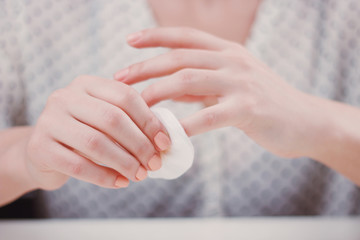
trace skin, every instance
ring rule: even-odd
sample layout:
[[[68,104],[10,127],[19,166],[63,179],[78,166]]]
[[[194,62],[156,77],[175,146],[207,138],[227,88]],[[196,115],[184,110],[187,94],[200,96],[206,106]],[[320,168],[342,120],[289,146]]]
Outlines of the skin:
[[[8,203],[26,192],[36,189],[54,190],[60,187],[71,177],[75,178],[107,188],[120,188],[128,186],[129,180],[138,181],[145,179],[147,175],[147,170],[155,170],[161,167],[159,152],[168,148],[170,144],[165,128],[150,110],[139,94],[132,88],[125,84],[111,80],[90,76],[79,76],[70,85],[53,93],[49,98],[45,108],[34,127],[13,128],[2,131],[0,135],[1,151],[0,183],[6,183],[0,185],[0,205]]]
[[[105,99],[109,94],[99,90],[112,88],[114,83],[89,76],[82,76],[77,79],[68,87],[55,92],[48,100],[47,104],[36,125],[18,128],[9,128],[0,132],[0,206],[10,202],[27,192],[37,189],[53,190],[61,187],[69,178],[73,177],[105,187],[112,188],[126,187],[129,179],[135,181],[141,164],[145,169],[150,169],[146,164],[156,148],[157,152],[166,148],[171,144],[166,132],[155,137],[156,132],[165,131],[160,123],[153,116],[140,100],[136,101],[142,106],[133,106],[137,113],[126,112],[126,106],[129,101],[126,97],[121,100],[118,96],[139,97],[133,91],[119,83],[115,87],[117,94],[113,99]],[[213,1],[205,0],[190,1],[176,0],[169,1],[159,0],[148,0],[158,24],[170,26],[183,25],[199,28],[235,41],[242,42],[246,39],[256,12],[257,6],[260,1],[234,0]],[[84,93],[88,82],[96,82],[96,97]],[[124,132],[129,136],[138,136],[127,142],[122,140],[119,134],[120,126],[126,125]],[[146,124],[131,123],[128,118],[136,115],[142,116]],[[88,109],[90,99],[92,103],[96,100],[101,101],[102,106],[94,112],[94,108]],[[153,169],[160,168],[161,163],[159,159],[155,157],[152,162]],[[202,100],[207,103],[212,103],[215,99],[210,98]],[[141,179],[147,176],[142,169],[139,175]],[[148,143],[140,146],[137,141]],[[115,145],[109,140],[118,141]],[[222,26],[233,26],[227,28]],[[117,117],[123,120],[118,121]],[[111,147],[112,151],[108,152]]]
[[[137,48],[152,47],[169,47],[175,49],[169,53],[130,67],[115,74],[117,79],[130,84],[154,77],[165,76],[164,80],[151,86],[141,94],[149,106],[165,99],[206,102],[208,107],[181,121],[189,136],[224,126],[234,126],[246,132],[250,137],[270,151],[280,156],[286,157],[309,156],[339,171],[359,185],[360,181],[358,174],[360,167],[360,110],[351,106],[305,94],[293,88],[259,61],[255,59],[239,44],[246,41],[260,1],[237,0],[208,1],[160,0],[148,0],[158,22],[162,26],[186,26],[204,30],[222,38],[217,38],[211,35],[185,28],[175,29],[159,29],[147,30],[129,37],[129,44]],[[70,176],[108,188],[127,187],[129,179],[139,181],[136,177],[141,165],[146,169],[150,169],[148,156],[168,147],[170,143],[166,135],[154,135],[164,130],[140,100],[136,101],[142,106],[134,106],[145,111],[144,118],[147,123],[143,125],[126,121],[128,134],[138,134],[138,141],[150,142],[138,157],[132,155],[133,148],[126,149],[120,139],[116,140],[117,149],[111,141],[122,136],[115,134],[126,122],[117,122],[117,116],[124,121],[134,113],[126,112],[127,97],[120,101],[104,98],[110,94],[97,92],[104,87],[110,91],[110,84],[108,80],[87,76],[81,76],[71,86],[56,92],[50,97],[44,111],[35,127],[11,128],[0,132],[0,206],[10,202],[25,193],[35,189],[55,189],[63,185]],[[75,101],[86,108],[87,102],[91,97],[101,102],[104,107],[96,111],[92,108],[87,111],[72,106]],[[112,156],[105,157],[100,153],[113,146],[113,156],[122,155],[133,164],[115,162]],[[117,96],[139,97],[124,85],[118,84]],[[95,97],[83,93],[89,81],[102,83],[93,89],[99,94]],[[93,140],[101,137],[108,143],[100,147],[100,140]],[[109,125],[99,122],[99,113]],[[156,160],[152,167],[159,168],[161,163]],[[83,122],[74,117],[75,113],[81,115]],[[73,142],[80,137],[84,145]],[[117,110],[110,114],[109,108]],[[63,133],[71,134],[65,139]],[[75,123],[80,128],[73,128]],[[75,131],[68,132],[69,127]],[[107,167],[94,164],[105,164]]]
[[[310,157],[342,173],[358,185],[360,185],[360,134],[360,109],[341,103],[309,95],[294,88],[260,61],[255,58],[241,45],[212,35],[204,32],[188,28],[157,28],[145,30],[128,36],[128,43],[135,48],[162,47],[172,48],[170,52],[130,66],[114,74],[117,80],[128,84],[132,84],[152,78],[164,77],[145,89],[141,95],[150,106],[167,99],[186,101],[202,101],[207,98],[216,98],[215,104],[207,107],[180,121],[189,136],[195,135],[215,129],[227,126],[233,126],[243,131],[257,143],[278,156],[289,158],[304,156]]]

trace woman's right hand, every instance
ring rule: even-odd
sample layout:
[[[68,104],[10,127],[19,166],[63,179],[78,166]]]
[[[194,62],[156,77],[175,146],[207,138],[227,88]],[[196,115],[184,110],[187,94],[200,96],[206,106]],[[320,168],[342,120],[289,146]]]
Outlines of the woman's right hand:
[[[30,174],[41,189],[56,189],[60,187],[71,177],[95,184],[107,188],[118,188],[125,187],[129,184],[129,180],[138,181],[145,179],[147,175],[147,170],[158,170],[161,166],[159,152],[167,149],[170,145],[170,140],[167,135],[165,128],[155,116],[141,97],[134,89],[123,83],[91,76],[82,76],[75,79],[70,85],[65,88],[57,90],[49,97],[45,108],[38,120],[29,140],[27,150],[27,167]]]

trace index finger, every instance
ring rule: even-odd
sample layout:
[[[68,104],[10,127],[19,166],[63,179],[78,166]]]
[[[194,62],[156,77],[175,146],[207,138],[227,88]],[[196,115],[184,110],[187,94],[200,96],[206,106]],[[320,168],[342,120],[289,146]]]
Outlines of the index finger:
[[[190,28],[182,27],[172,27],[167,28],[156,28],[144,30],[130,35],[128,36],[127,40],[130,45],[137,48],[157,47],[178,48],[203,49],[206,50],[223,50],[228,47],[231,42],[202,31]]]

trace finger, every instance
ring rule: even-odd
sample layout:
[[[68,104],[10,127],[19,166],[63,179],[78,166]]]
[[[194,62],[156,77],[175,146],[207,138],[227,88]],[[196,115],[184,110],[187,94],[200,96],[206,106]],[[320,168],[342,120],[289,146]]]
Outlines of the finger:
[[[110,137],[142,163],[142,165],[150,170],[157,170],[151,168],[148,165],[149,160],[153,158],[154,155],[158,155],[156,150],[151,142],[123,110],[113,105],[101,100],[88,95],[81,95],[71,99],[77,103],[75,104],[69,104],[69,111],[71,115],[83,123],[104,133]]]
[[[205,96],[198,96],[188,95],[184,95],[173,99],[172,100],[179,102],[202,102],[204,101],[209,97]]]
[[[199,96],[186,95],[173,99],[172,100],[174,101],[187,103],[191,103],[198,102],[202,103],[204,107],[206,107],[217,104],[218,102],[218,98],[213,96]]]
[[[115,170],[127,178],[138,182],[136,175],[140,169],[140,163],[130,154],[120,146],[116,144],[105,135],[97,130],[86,125],[69,116],[55,121],[61,121],[64,128],[52,128],[52,136],[59,142],[74,149],[82,154],[82,155],[96,163],[104,165]],[[63,129],[71,129],[71,132],[64,131]]]
[[[115,80],[121,81],[127,84],[133,84],[145,80],[152,78],[160,77],[171,74],[185,68],[206,69],[214,70],[223,67],[222,61],[219,61],[219,53],[211,51],[203,50],[199,50],[177,49],[164,54],[142,62],[133,65],[116,73],[114,76]]]
[[[192,136],[223,127],[232,126],[233,120],[234,122],[233,112],[228,110],[228,108],[223,104],[218,104],[213,106],[205,108],[186,118],[181,120],[181,123],[184,129],[188,136]]]
[[[116,106],[122,109],[148,138],[159,151],[163,151],[169,148],[171,144],[171,142],[167,132],[163,125],[150,109],[138,92],[129,86],[120,82],[98,78],[94,78],[86,83],[86,90],[89,95],[107,102]]]
[[[129,180],[114,170],[103,166],[98,165],[89,160],[82,156],[75,153],[66,147],[57,142],[53,142],[53,144],[49,146],[51,149],[51,156],[49,157],[50,161],[49,160],[50,167],[54,168],[55,170],[64,174],[86,182],[92,183],[99,186],[109,188],[120,188],[127,187],[129,183]]]
[[[190,28],[182,27],[174,27],[172,28],[156,28],[144,30],[140,32],[135,33],[128,36],[127,40],[130,45],[137,48],[154,47],[182,48],[186,48],[214,50],[222,50],[226,48],[233,43],[214,36],[205,32]]]
[[[151,106],[163,100],[171,99],[175,99],[181,97],[185,95],[206,96],[220,96],[227,90],[228,86],[225,82],[221,82],[221,78],[220,74],[216,71],[207,70],[203,70],[185,69],[174,74],[168,77],[162,79],[146,88],[142,93],[143,98],[149,106]]]

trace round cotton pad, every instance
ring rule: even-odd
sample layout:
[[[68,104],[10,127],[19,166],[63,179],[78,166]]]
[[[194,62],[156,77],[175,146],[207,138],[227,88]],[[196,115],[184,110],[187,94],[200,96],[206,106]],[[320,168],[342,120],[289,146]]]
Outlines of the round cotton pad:
[[[179,177],[187,171],[192,165],[194,157],[194,149],[192,144],[189,138],[186,134],[183,128],[177,119],[172,112],[165,108],[161,108],[157,107],[151,109],[158,118],[166,128],[170,137],[172,144],[169,150],[161,153],[162,166],[159,170],[155,171],[149,171],[147,175],[151,178],[174,179]]]

